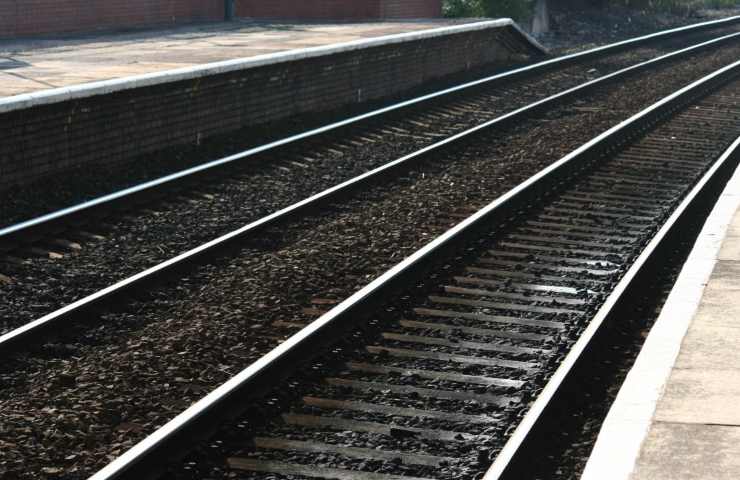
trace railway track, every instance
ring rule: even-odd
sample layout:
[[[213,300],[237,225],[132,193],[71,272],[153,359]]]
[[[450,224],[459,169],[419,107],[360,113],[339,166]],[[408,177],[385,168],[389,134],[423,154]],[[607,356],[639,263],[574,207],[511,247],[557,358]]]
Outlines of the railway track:
[[[81,389],[90,386],[91,379],[82,379],[81,377],[69,378],[69,375],[65,376],[60,374],[69,365],[77,361],[77,357],[88,355],[84,348],[92,349],[99,348],[104,355],[105,349],[100,348],[100,340],[96,336],[96,332],[101,330],[104,326],[98,327],[94,325],[99,321],[99,317],[92,317],[93,323],[92,321],[93,328],[91,329],[89,324],[76,330],[72,332],[73,336],[82,334],[86,338],[80,343],[86,348],[75,346],[69,347],[63,342],[54,346],[51,350],[45,346],[41,353],[42,354],[35,353],[31,355],[32,358],[30,362],[34,364],[37,369],[36,373],[45,371],[48,367],[45,363],[49,355],[53,357],[58,357],[57,360],[61,360],[63,365],[56,365],[52,368],[56,369],[54,375],[54,385],[66,391],[64,393],[68,393],[66,390],[76,389],[78,387]],[[77,309],[81,306],[80,304],[67,306],[63,311],[55,312],[57,320],[76,320],[91,315],[98,309],[110,310],[108,306],[110,301],[115,298],[118,304],[122,299],[122,297],[113,295],[113,293],[117,293],[109,290],[99,292],[95,301],[89,303],[83,308]],[[449,162],[446,156],[449,156],[451,152],[457,154],[461,152],[460,148],[464,147],[466,143],[461,140],[469,141],[473,138],[477,138],[481,141],[481,136],[488,131],[489,133],[493,128],[504,124],[503,120],[495,120],[484,127],[476,129],[459,137],[454,141],[450,141],[436,147],[436,150],[442,152],[443,155],[435,160],[437,166],[444,164]],[[326,307],[338,302],[344,297],[335,290],[322,292],[324,293],[320,295],[312,294],[311,297],[310,305],[306,305],[311,312],[306,313],[308,316],[312,315],[321,314]],[[431,229],[428,231],[431,233],[444,231],[449,225],[458,221],[460,216],[467,216],[466,213],[470,210],[477,210],[478,206],[473,203],[465,206],[457,211],[451,211],[446,208],[442,209],[441,215],[437,219],[437,230]],[[111,323],[117,324],[122,319],[124,319],[123,324],[126,324],[126,315],[131,318],[141,314],[144,308],[139,305],[145,303],[156,303],[162,299],[162,296],[168,296],[168,293],[163,293],[159,294],[154,292],[153,297],[145,297],[138,305],[135,301],[133,307],[129,306],[124,306],[122,310],[124,315],[123,317],[118,317],[118,319],[106,316],[101,317],[106,323],[111,320]],[[258,330],[259,342],[255,342],[255,345],[264,351],[270,348],[275,344],[276,340],[279,341],[285,333],[278,335],[278,338],[269,338],[275,331],[266,333]],[[285,320],[275,320],[276,326],[280,329],[285,329],[288,331],[297,327],[300,326],[301,320],[305,320],[306,316],[304,315],[294,315],[293,317]],[[129,339],[138,337],[140,342],[136,348],[149,349],[153,351],[157,351],[157,338],[152,342],[146,343],[147,339],[137,335],[136,328],[139,327],[135,325],[135,328],[130,332],[126,332]],[[481,153],[481,145],[486,143],[491,138],[482,137],[482,141],[469,153],[465,160],[468,161],[473,157]],[[10,391],[16,387],[16,379],[8,379],[6,374],[0,378],[0,379],[4,384],[12,388],[7,389]],[[147,427],[127,425],[126,430],[126,434],[132,431],[135,433],[145,430],[152,427],[152,425]],[[243,330],[240,330],[245,327],[244,323],[237,324],[235,329],[231,330],[231,334],[243,337]],[[412,159],[416,157],[428,156],[435,151],[434,149],[430,150],[428,149],[409,157]],[[172,261],[166,265],[160,267],[165,276],[173,273],[170,269],[173,265]],[[197,286],[197,282],[193,283],[188,282],[187,277],[177,289],[189,288],[193,286]],[[228,368],[219,376],[215,378],[216,381],[233,374],[233,368]],[[185,332],[184,335],[195,333],[200,334],[206,329],[205,324],[201,324],[198,330],[193,330],[189,332]],[[142,277],[136,277],[131,280],[131,286],[138,289],[142,286],[138,283]],[[503,264],[502,272],[503,271],[515,272],[514,268],[515,266],[511,264]],[[266,266],[270,264],[269,255],[258,257],[258,263],[265,261]],[[511,262],[513,257],[515,263],[517,257],[509,255],[504,258],[497,258],[502,262]],[[479,202],[481,198],[491,198],[491,191],[483,191],[478,199]],[[242,299],[237,299],[236,303],[228,304],[224,312],[231,308],[240,308],[237,306]],[[426,174],[423,168],[420,174],[423,178],[425,174],[430,176],[434,173],[437,173],[432,169],[426,170]],[[360,275],[357,281],[357,284],[362,284],[367,277],[365,272],[361,272],[366,275]],[[202,389],[204,387],[195,385],[196,390],[194,395],[199,396],[203,393]],[[247,360],[251,361],[257,359],[262,354],[258,351],[257,356],[253,358],[251,357],[242,357],[242,361]],[[19,339],[23,339],[23,342],[30,341],[31,336],[24,336],[25,334],[14,338]],[[404,428],[397,429],[396,434],[414,436],[409,434],[409,432],[404,432]],[[220,354],[217,353],[212,359],[213,363],[217,364],[223,360],[218,358]],[[559,298],[561,300],[568,298],[568,292],[560,292],[563,293],[554,298]],[[10,337],[5,336],[2,341],[4,347],[12,344],[8,340]],[[174,405],[173,408],[168,409],[168,415],[176,412],[180,405]],[[588,238],[588,229],[585,229],[585,231],[581,231],[580,237],[584,238]],[[297,229],[298,234],[308,231],[304,225]],[[476,289],[481,290],[486,288],[479,288],[482,286],[472,286],[468,285],[468,290]],[[129,289],[121,289],[120,293],[131,294],[133,290]],[[581,294],[574,295],[570,295],[572,300],[581,299]],[[583,266],[577,263],[575,267],[562,266],[563,269],[572,268],[580,268]],[[257,246],[253,247],[255,252],[260,253],[259,242],[257,242]],[[486,164],[484,163],[477,166],[482,169],[478,171],[485,171]],[[404,335],[409,336],[408,334],[396,332],[385,332],[397,335]],[[113,419],[113,429],[117,430],[121,425],[115,426],[116,421]],[[241,240],[240,236],[242,232],[240,232],[232,237]],[[291,305],[290,309],[295,310],[297,306],[299,309],[301,305]],[[521,299],[522,298],[511,298],[512,304]],[[162,423],[163,417],[159,416],[156,421],[158,423]],[[395,336],[393,342],[404,342],[396,337]],[[347,235],[360,235],[359,233],[347,232]],[[718,58],[714,60],[721,64],[724,60]],[[192,391],[185,399],[186,400],[193,397]],[[408,186],[402,182],[400,187],[404,189]],[[594,284],[598,282],[598,277],[591,280]],[[300,210],[304,207],[302,206],[295,212],[305,212],[305,210]],[[34,325],[31,325],[29,331],[33,330],[38,323]],[[539,165],[540,168],[549,164],[547,161],[543,165]],[[9,363],[11,369],[17,364]],[[371,202],[375,200],[371,197],[366,202]],[[39,334],[38,339],[44,339],[43,335]],[[727,42],[730,46],[730,40],[722,40],[722,42]],[[55,395],[59,393],[52,391],[48,393]],[[517,295],[526,296],[526,292],[521,294],[521,292]],[[129,358],[133,361],[135,360],[135,351],[134,356]],[[124,394],[127,395],[136,395],[132,392]],[[470,173],[466,171],[460,173],[466,175]],[[338,225],[348,225],[340,221]],[[591,231],[596,231],[595,227],[591,226]],[[198,361],[203,361],[203,357],[198,357]],[[452,147],[456,148],[453,150],[444,150]],[[315,219],[313,220],[309,220],[308,223],[314,222],[315,227]],[[459,288],[464,288],[462,287],[451,285],[452,287]],[[128,348],[128,345],[123,345],[123,349]],[[541,121],[541,119],[535,118],[534,121]],[[99,407],[104,410],[110,407]],[[272,231],[267,231],[268,234],[275,233]],[[465,296],[465,294],[460,294],[458,289],[457,294]],[[391,255],[390,261],[395,261]],[[29,368],[26,365],[21,370]],[[226,320],[229,321],[233,320],[233,317]],[[444,345],[438,345],[439,348],[444,347]],[[2,399],[7,406],[6,399]],[[165,415],[163,419],[167,420],[167,415]],[[334,200],[338,199],[343,197],[335,197]],[[323,284],[318,287],[320,288],[324,288]],[[197,254],[192,257],[197,257],[198,252],[194,252]],[[21,343],[16,343],[16,346],[23,344]],[[398,240],[396,240],[396,245],[399,245]],[[255,314],[253,310],[250,314],[251,315]],[[169,345],[168,348],[174,347],[173,345]],[[514,295],[518,292],[510,292]],[[105,412],[106,416],[111,412]],[[121,445],[127,445],[124,441]],[[195,387],[189,386],[186,388],[193,388]],[[395,170],[388,170],[395,173]],[[204,364],[210,363],[207,360]],[[208,381],[213,382],[214,378]],[[574,235],[574,237],[579,237],[579,235]],[[595,266],[593,270],[598,270]],[[50,326],[54,322],[49,322]],[[106,338],[105,342],[110,342]],[[475,343],[473,339],[470,343]],[[731,51],[728,55],[732,56]],[[111,311],[117,311],[115,308]],[[281,325],[278,323],[280,322],[284,323]],[[58,327],[54,326],[52,330]],[[88,357],[86,361],[91,360]],[[515,362],[520,360],[511,360]],[[143,368],[143,364],[142,366],[136,368]],[[114,405],[120,405],[120,402]],[[708,55],[703,55],[701,56],[705,57]],[[430,238],[434,238],[430,234]],[[489,268],[490,270],[494,270],[493,268]],[[61,351],[57,351],[57,349],[61,349]],[[14,390],[11,395],[16,392]],[[46,408],[54,408],[48,406]],[[129,437],[126,441],[130,441]],[[63,448],[61,444],[59,448]],[[444,180],[444,175],[441,176]],[[423,241],[423,238],[418,241]],[[583,241],[590,241],[588,240],[580,240]],[[523,114],[521,118],[525,117]],[[48,466],[46,468],[53,468]],[[529,128],[531,125],[527,125]],[[35,354],[37,356],[33,358]],[[577,103],[575,106],[578,107]],[[509,250],[504,251],[509,252]],[[115,409],[116,407],[111,407]],[[117,471],[116,476],[119,471]],[[229,239],[221,239],[225,240]],[[480,307],[484,308],[488,307]]]
[[[669,245],[670,235],[681,235],[681,220],[691,217],[692,208],[726,180],[737,166],[740,141],[740,61],[672,97],[595,140],[504,199],[496,201],[368,287],[329,312],[253,366],[160,431],[161,436],[145,445],[152,452],[182,434],[178,431],[208,421],[195,415],[234,407],[238,390],[268,389],[268,399],[210,442],[211,454],[201,454],[168,473],[174,478],[338,478],[342,479],[503,478],[514,456],[533,454],[519,449],[576,361],[619,303],[629,301],[630,287],[649,272],[648,263]],[[285,382],[276,381],[299,356],[309,357],[317,346],[333,342],[344,341],[317,363]],[[116,478],[124,465],[133,469],[149,453],[140,449],[94,476],[96,480]],[[627,144],[615,150],[612,136],[638,136]],[[367,325],[351,334],[346,331],[366,321]],[[440,263],[439,256],[444,249],[447,260]]]
[[[447,135],[461,122],[481,121],[477,114],[486,114],[492,97],[499,95],[516,97],[525,94],[524,105],[537,97],[526,90],[547,91],[547,85],[557,81],[559,88],[590,78],[594,72],[604,69],[608,72],[653,56],[658,52],[673,45],[677,48],[727,32],[736,31],[738,19],[732,18],[669,31],[545,61],[426,95],[273,142],[191,169],[136,186],[14,225],[8,225],[0,231],[0,236],[3,240],[2,249],[11,249],[15,239],[36,240],[44,231],[58,232],[63,221],[70,225],[85,220],[85,216],[73,215],[84,211],[88,216],[94,207],[130,208],[138,193],[151,194],[156,187],[164,185],[187,188],[192,185],[179,185],[186,178],[191,179],[196,175],[211,171],[280,146],[291,145],[304,153],[280,151],[276,157],[268,159],[285,169],[306,167],[306,144],[296,144],[304,139],[329,144],[338,151],[348,148],[339,140],[351,134],[350,146],[354,143],[366,145],[374,136],[393,135],[400,137],[413,138],[406,129],[435,127],[439,130],[426,139]],[[501,82],[524,79],[552,71],[553,76],[531,84],[522,92],[501,87]],[[348,127],[364,131],[371,127],[367,137],[356,131],[338,131],[333,138],[321,138],[322,134]],[[404,122],[404,116],[420,108],[424,108],[424,115]],[[55,242],[53,237],[45,246],[68,247],[68,242]],[[498,91],[485,93],[479,90],[498,86]],[[620,52],[632,48],[632,55],[620,56]],[[417,137],[422,140],[431,132],[423,131]],[[581,65],[581,69],[568,69],[573,65]],[[665,42],[663,47],[653,44],[659,41]],[[364,126],[363,121],[375,122]],[[393,127],[395,121],[402,122]]]
[[[387,115],[408,113],[411,107],[442,107],[442,115],[433,119],[438,121],[458,116],[463,112],[471,113],[470,106],[466,106],[464,100],[455,95],[461,93],[465,95],[476,93],[477,87],[487,88],[502,81],[520,80],[532,75],[541,74],[560,69],[561,81],[588,78],[581,72],[566,70],[567,66],[581,64],[588,69],[595,70],[608,69],[613,66],[600,63],[610,58],[614,58],[616,68],[647,59],[668,48],[676,48],[694,43],[712,34],[718,36],[724,31],[728,33],[736,30],[737,18],[729,18],[675,29],[617,43],[541,62],[498,75],[490,76],[401,102],[367,113],[274,141],[207,164],[197,168],[181,172],[139,185],[34,219],[14,225],[4,225],[3,235],[7,240],[13,237],[8,234],[16,232],[21,238],[34,238],[34,232],[43,232],[44,228],[55,231],[51,221],[66,218],[70,221],[85,217],[72,217],[72,213],[105,204],[128,207],[137,192],[150,191],[157,186],[165,184],[175,184],[184,178],[228,164],[283,145],[294,144],[305,139],[320,140],[324,143],[332,143],[345,136],[341,133],[329,141],[319,139],[320,135],[350,125],[357,127],[364,121],[371,119],[383,125],[395,119]],[[291,162],[305,163],[297,153],[295,159],[278,161],[283,168],[291,168],[297,166]],[[635,56],[629,59],[620,57],[620,52],[629,51]],[[444,102],[452,99],[459,101],[445,110]],[[124,197],[129,204],[116,202]],[[502,93],[520,93],[503,89]],[[301,144],[299,149],[305,151],[306,145]],[[433,104],[438,100],[443,100],[441,105]],[[477,103],[474,94],[470,101]],[[37,231],[29,227],[38,227]],[[48,225],[41,229],[42,224]]]
[[[56,261],[62,254],[51,251],[52,260],[37,259],[25,261],[14,256],[7,257],[3,274],[7,285],[0,285],[10,300],[6,307],[6,331],[40,318],[58,318],[57,310],[113,283],[119,279],[138,272],[223,233],[223,228],[248,224],[237,237],[290,215],[296,210],[289,206],[274,215],[269,215],[271,207],[280,210],[282,198],[278,192],[304,190],[304,183],[289,186],[282,182],[276,183],[269,177],[250,175],[248,181],[258,183],[261,187],[247,189],[243,180],[224,186],[224,190],[210,193],[200,192],[201,199],[186,198],[168,207],[150,203],[144,216],[124,216],[124,226],[109,239],[88,231],[75,233],[44,235],[44,242],[73,250],[82,248],[79,236],[99,239],[84,252],[71,255],[63,261]],[[484,117],[467,118],[469,123],[459,123],[460,117],[452,117],[456,129],[476,125],[471,129],[510,125],[516,121],[559,108],[576,110],[583,113],[598,112],[583,102],[573,106],[573,99],[599,89],[619,87],[618,81],[638,75],[650,76],[649,68],[669,68],[672,62],[690,62],[705,50],[736,43],[738,34],[728,34],[614,72],[497,116],[498,110],[493,109]],[[329,189],[311,198],[310,205],[321,197],[328,198],[366,184],[384,170],[390,170],[413,163],[430,149],[438,148],[446,139],[431,146],[424,143],[441,135],[437,131],[421,143],[423,148],[405,156],[398,162],[378,168],[342,184],[342,188]],[[356,141],[355,152],[348,155],[350,159],[361,158],[368,147]],[[44,278],[45,284],[29,281],[12,284],[13,277]],[[329,147],[330,154],[338,158],[339,164],[346,164],[341,151]],[[25,246],[24,250],[43,255],[46,250]],[[469,134],[464,131],[455,130],[452,141]],[[314,170],[325,173],[328,165],[321,163]],[[20,224],[17,229],[7,234],[12,237],[25,229]],[[352,172],[360,173],[366,167],[354,165]],[[322,181],[331,185],[335,176]],[[245,202],[249,206],[246,212],[240,211]],[[268,216],[254,222],[260,213]],[[167,270],[154,266],[156,272]],[[272,195],[277,200],[265,201]],[[295,172],[303,168],[293,165]],[[242,198],[246,191],[250,200]],[[378,147],[384,154],[386,147]]]
[[[514,109],[604,73],[608,73],[656,56],[661,52],[676,49],[736,31],[739,19],[731,18],[664,32],[541,62],[422,96],[282,139],[210,162],[24,221],[0,228],[0,251],[13,256],[50,256],[57,259],[70,250],[79,250],[82,243],[102,237],[86,230],[100,230],[101,225],[89,218],[99,219],[152,204],[152,198],[190,191],[181,201],[212,200],[206,191],[214,173],[220,182],[236,173],[224,167],[242,166],[243,160],[265,154],[254,160],[271,165],[283,172],[294,170],[304,173],[324,156],[357,154],[348,150],[369,148],[379,141],[410,143],[409,151],[504,113],[495,101],[506,97],[506,108]],[[511,81],[523,81],[521,88],[511,88]],[[255,172],[247,168],[242,181]],[[65,231],[68,238],[58,238]],[[397,150],[393,156],[402,156]],[[546,75],[538,79],[534,75]]]

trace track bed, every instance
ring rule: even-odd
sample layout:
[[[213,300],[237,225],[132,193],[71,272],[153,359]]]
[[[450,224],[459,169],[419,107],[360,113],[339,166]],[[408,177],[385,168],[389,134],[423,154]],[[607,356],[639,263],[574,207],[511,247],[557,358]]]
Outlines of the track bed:
[[[683,85],[737,58],[737,46],[729,46],[693,61],[669,65],[645,78],[632,78],[618,87],[571,103],[505,132],[491,132],[435,158],[398,179],[359,193],[341,205],[270,232],[245,246],[238,254],[199,269],[173,283],[102,314],[91,323],[71,327],[62,338],[5,363],[1,374],[3,415],[3,460],[23,478],[33,478],[34,472],[63,467],[70,475],[87,476],[280,342],[292,332],[470,213],[610,126]],[[531,370],[566,349],[582,313],[588,313],[605,285],[617,278],[613,269],[643,242],[647,226],[661,218],[675,199],[647,210],[631,227],[635,232],[613,241],[613,248],[607,248],[599,238],[614,232],[609,219],[620,218],[640,206],[618,199],[590,199],[588,204],[608,209],[602,226],[596,227],[586,219],[580,234],[551,233],[582,209],[567,198],[555,206],[567,215],[537,221],[556,225],[525,226],[512,235],[543,237],[542,230],[562,239],[559,253],[544,255],[559,258],[541,266],[529,264],[531,254],[504,244],[491,245],[497,251],[475,268],[503,272],[516,283],[529,267],[559,290],[536,296],[536,306],[526,299],[530,289],[504,284],[503,289],[514,288],[505,304],[523,303],[524,316],[543,325],[508,325],[505,330],[531,334],[520,344],[506,340],[501,346],[511,345],[514,351],[502,352],[507,364],[479,366],[461,374],[498,379],[510,367],[524,373],[507,381],[527,382],[533,378]],[[391,337],[369,347],[402,350],[422,336],[439,338],[434,350],[449,355],[465,340],[471,350],[492,332],[469,330],[454,341],[426,326],[389,323]],[[478,284],[451,285],[465,301],[451,304],[438,295],[410,308],[446,312],[470,307],[484,315],[503,304],[486,300],[469,300],[469,291],[490,289],[492,285]],[[683,189],[707,165],[663,170],[659,160],[654,171]],[[588,185],[587,192],[610,189],[632,192],[630,178],[644,173],[638,169],[634,175],[623,172],[619,180],[602,179]],[[596,242],[612,256],[583,259],[582,252],[567,250],[578,242]],[[526,393],[536,389],[537,382],[529,382],[514,397],[515,405],[497,404],[504,417],[526,405]],[[697,145],[711,139],[712,152],[724,147],[737,125],[712,131],[723,137],[696,139]],[[403,359],[385,366],[423,370],[435,359]],[[355,381],[371,381],[378,372],[348,371]],[[494,450],[503,437],[489,434],[484,444]],[[467,384],[454,377],[439,384],[450,389]],[[374,362],[377,355],[393,358],[392,352],[360,358],[357,363]],[[677,153],[695,154],[695,145],[677,146]],[[460,323],[472,328],[479,319],[462,317]],[[484,468],[480,465],[462,464],[448,470]],[[475,387],[499,394],[498,384]],[[396,379],[398,372],[388,371],[379,378]],[[353,389],[346,385],[333,385],[331,391]],[[477,405],[475,415],[492,413]],[[606,164],[602,177],[615,173]],[[578,273],[575,279],[565,278],[563,272]],[[438,405],[458,406],[448,398]],[[660,153],[663,147],[658,143],[649,149]],[[381,321],[402,320],[390,314]],[[329,391],[313,390],[313,395],[327,395]],[[582,245],[580,250],[591,251],[594,245]],[[430,324],[430,317],[412,320]],[[413,383],[424,377],[408,376]],[[536,307],[547,311],[526,313]],[[376,397],[360,393],[366,401]]]
[[[720,154],[740,135],[740,84],[737,80],[693,105],[610,158],[606,158],[506,225],[497,225],[470,247],[467,254],[429,274],[427,281],[376,310],[370,328],[349,336],[337,349],[272,393],[269,399],[211,441],[209,445],[170,474],[175,478],[374,478],[479,478],[488,468],[524,414],[615,285],[673,210]]]
[[[392,114],[248,160],[246,167],[227,168],[156,201],[148,201],[125,213],[100,212],[59,231],[31,244],[20,244],[20,248],[0,257],[0,295],[9,300],[0,306],[0,334],[19,326],[140,271],[317,192],[466,129],[585,81],[654,56],[669,47],[656,46],[613,55],[601,60],[559,69],[536,78],[526,79],[512,86],[479,87],[428,106]],[[602,119],[600,124],[575,140],[581,142],[618,120],[621,99],[614,99],[615,105],[605,108],[589,105],[589,99],[585,98],[553,111],[543,122],[553,122],[558,116],[579,114],[589,122]],[[648,90],[642,101],[648,104],[679,86],[693,74],[680,72],[660,91],[652,92],[651,85],[627,87]],[[665,44],[673,48],[738,29],[734,27],[674,40]],[[704,54],[698,53],[685,60],[677,61],[676,65],[685,65]],[[551,135],[557,128],[538,128],[537,134]],[[501,151],[502,162],[520,154]],[[515,180],[541,168],[539,161]],[[626,99],[637,106],[639,100]]]

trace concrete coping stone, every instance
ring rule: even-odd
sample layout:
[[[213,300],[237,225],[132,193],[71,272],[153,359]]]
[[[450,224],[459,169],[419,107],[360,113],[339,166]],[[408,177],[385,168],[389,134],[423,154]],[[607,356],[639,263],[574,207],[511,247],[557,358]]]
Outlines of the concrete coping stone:
[[[169,70],[63,87],[7,97],[0,100],[0,114],[17,110],[127,90],[198,78],[282,63],[337,54],[387,45],[397,44],[477,31],[512,27],[528,46],[545,53],[546,49],[538,42],[524,31],[510,18],[503,18],[458,25],[388,35],[333,44],[286,51],[244,58],[240,58]]]

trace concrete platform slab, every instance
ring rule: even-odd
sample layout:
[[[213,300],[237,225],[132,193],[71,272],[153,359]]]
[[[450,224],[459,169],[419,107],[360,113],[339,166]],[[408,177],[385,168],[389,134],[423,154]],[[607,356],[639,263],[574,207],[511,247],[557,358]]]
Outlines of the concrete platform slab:
[[[740,262],[731,262],[725,261],[716,265],[713,273],[712,284],[707,287],[708,290],[716,289],[721,291],[736,290],[740,290]]]
[[[740,445],[740,429],[732,427],[685,424],[656,424],[651,430],[643,447],[643,451],[635,471],[631,478],[635,480],[673,480],[677,479],[692,480],[736,480],[740,467],[740,458],[737,454],[738,445]]]
[[[740,234],[729,233],[727,237],[728,241],[724,242],[717,258],[722,261],[729,260],[740,261]]]
[[[740,329],[736,326],[729,327],[725,326],[702,325],[692,324],[684,340],[684,346],[674,368],[679,369],[719,369],[730,366],[740,369]]]
[[[740,305],[737,301],[738,293],[736,290],[722,290],[718,288],[705,289],[705,298],[702,303],[693,320],[692,325],[736,328],[740,328]]]
[[[193,26],[144,32],[108,34],[77,39],[51,40],[0,41],[0,98],[47,89],[150,73],[289,50],[327,45],[401,33],[418,31],[461,23],[452,20],[436,19],[413,21],[347,23],[308,23],[304,24],[264,23],[241,21],[202,26]]]
[[[731,368],[709,368],[693,367],[688,369],[674,368],[655,413],[653,422],[710,424],[719,425],[740,425],[740,409],[735,408],[740,397],[740,365],[725,365]],[[679,358],[684,356],[687,349],[695,351],[703,347],[695,343],[697,334],[685,341]],[[702,346],[711,348],[718,347],[718,343],[704,342]]]
[[[740,212],[737,212],[733,218],[730,227],[729,227],[727,232],[728,236],[740,236]]]

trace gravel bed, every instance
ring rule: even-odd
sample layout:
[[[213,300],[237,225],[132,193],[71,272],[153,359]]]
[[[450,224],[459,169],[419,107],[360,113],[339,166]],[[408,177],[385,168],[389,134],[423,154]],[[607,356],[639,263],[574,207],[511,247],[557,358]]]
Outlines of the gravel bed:
[[[315,149],[311,154],[317,161],[308,168],[275,166],[269,167],[257,159],[253,170],[204,187],[208,197],[182,198],[151,205],[133,215],[108,219],[108,231],[100,231],[107,239],[84,244],[82,252],[66,254],[63,259],[30,258],[22,265],[0,265],[0,272],[11,281],[0,281],[0,296],[7,300],[0,305],[0,333],[17,327],[120,280],[310,195],[429,144],[431,139],[403,134],[392,138],[384,132],[384,141],[340,150],[331,147]],[[554,93],[564,86],[576,84],[596,75],[576,66],[508,89],[483,112],[456,116],[443,126],[455,131],[474,125],[548,94]],[[633,63],[636,57],[655,55],[655,50],[641,50],[623,54],[614,61],[598,62],[599,73],[614,70],[616,66]],[[585,100],[579,100],[573,108],[587,108]]]
[[[302,311],[315,298],[343,298],[447,228],[449,215],[463,205],[476,209],[619,120],[738,56],[737,47],[702,56],[700,61],[668,66],[659,72],[581,100],[600,110],[576,110],[572,104],[554,113],[533,119],[507,132],[493,132],[452,155],[439,158],[385,184],[363,192],[319,217],[305,218],[244,247],[240,254],[205,266],[187,276],[102,316],[91,326],[72,326],[67,338],[5,363],[0,369],[0,467],[19,478],[53,478],[63,473],[65,479],[85,478],[189,404],[243,368],[290,332],[271,326],[275,320],[305,322],[311,319]]]
[[[394,385],[417,385],[454,391],[456,384],[442,381],[420,381],[412,375],[375,377],[348,371],[341,366],[348,360],[354,361],[364,345],[379,341],[376,328],[349,336],[314,366],[295,375],[291,382],[270,394],[266,403],[254,405],[253,412],[240,419],[240,431],[228,427],[210,442],[210,452],[202,448],[184,463],[174,467],[166,478],[184,479],[199,478],[280,479],[289,477],[281,475],[256,473],[225,468],[224,459],[231,457],[282,461],[320,467],[336,467],[373,472],[395,473],[436,478],[478,478],[503,444],[535,395],[558,365],[560,358],[569,350],[590,317],[588,313],[573,321],[567,334],[558,340],[554,354],[540,371],[529,377],[514,377],[528,380],[527,385],[514,391],[523,398],[520,403],[501,407],[490,403],[451,401],[409,394],[400,396],[388,390],[365,388],[361,390],[327,383],[326,377],[357,378],[381,382],[385,379]],[[454,441],[447,441],[442,445],[412,432],[415,420],[401,417],[386,418],[386,423],[399,425],[400,432],[379,435],[354,432],[351,427],[337,427],[331,431],[326,427],[307,428],[273,420],[282,412],[304,413],[301,400],[302,395],[356,401],[375,402],[447,412],[460,412],[463,405],[471,410],[461,410],[470,414],[502,413],[504,421],[497,427],[482,431],[481,437],[473,439],[461,438],[460,446]],[[284,454],[273,449],[250,447],[250,438],[264,436],[357,446],[404,452],[448,455],[458,459],[458,463],[447,465],[433,472],[419,466],[396,468],[399,464],[386,461],[379,464],[360,464],[349,458],[318,458],[295,452]],[[390,301],[376,312],[378,328],[405,317],[408,311],[440,284],[475,259],[497,240],[488,238],[469,250],[470,259],[455,259],[460,264],[450,270],[447,264],[436,271],[426,286],[420,286],[400,300]],[[716,155],[734,138],[738,125],[736,121],[734,126],[707,135],[714,142],[713,151]],[[650,238],[648,233],[628,245],[625,255],[633,258]],[[343,413],[348,418],[356,421],[372,419],[362,409]],[[674,206],[690,185],[685,185],[675,189]],[[607,291],[622,276],[618,273],[611,276],[604,287]],[[672,130],[670,125],[662,129],[659,135],[673,135],[682,129]],[[667,212],[659,210],[655,213],[655,222],[660,224]],[[553,444],[553,452],[564,458],[568,452]],[[738,88],[736,83],[723,93],[737,95]],[[437,428],[451,425],[445,420],[431,423]],[[386,366],[385,358],[378,357],[372,363]],[[551,478],[547,470],[539,471],[540,478]],[[577,186],[581,188],[590,181],[579,181]],[[539,468],[549,462],[543,460],[536,463]],[[700,176],[702,169],[696,168],[693,173]],[[582,407],[584,402],[576,402],[577,407]],[[466,427],[461,433],[471,433]],[[513,478],[532,478],[528,476],[517,476]],[[642,187],[642,194],[649,191]],[[612,228],[620,224],[614,221]],[[647,297],[652,291],[645,291]]]
[[[543,446],[537,457],[532,459],[528,467],[518,472],[516,478],[525,478],[535,480],[576,480],[581,477],[603,423],[617,395],[626,376],[632,367],[678,276],[694,244],[695,239],[703,224],[703,216],[690,232],[688,228],[658,273],[652,280],[651,284],[631,305],[630,312],[620,317],[620,322],[613,326],[608,344],[599,350],[602,354],[589,363],[589,368],[578,374],[580,390],[567,404],[558,409],[559,415],[552,420],[557,426],[546,430],[544,435],[557,440]]]
[[[422,467],[408,466],[402,464],[390,465],[380,460],[370,460],[346,457],[327,453],[317,454],[296,452],[286,456],[277,456],[268,454],[262,455],[258,458],[265,460],[275,459],[273,460],[284,461],[288,458],[290,462],[315,467],[315,462],[318,460],[323,468],[345,468],[351,470],[368,470],[379,473],[398,474],[416,476],[431,477],[441,468],[429,466]],[[358,435],[359,438],[352,437],[342,442],[353,445],[353,447],[374,449],[381,445],[382,436],[370,434],[366,435]],[[429,447],[431,442],[408,441],[408,448]],[[445,466],[452,466],[460,461],[457,457],[454,462]],[[470,448],[462,447],[461,453]]]

